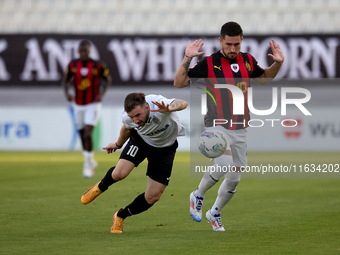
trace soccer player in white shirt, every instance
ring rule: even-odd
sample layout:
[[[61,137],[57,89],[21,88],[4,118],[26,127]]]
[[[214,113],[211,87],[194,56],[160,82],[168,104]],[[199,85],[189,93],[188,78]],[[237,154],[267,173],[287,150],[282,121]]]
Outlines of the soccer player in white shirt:
[[[148,183],[146,191],[135,198],[132,203],[116,212],[113,217],[113,225],[111,229],[111,233],[122,233],[124,221],[126,217],[138,214],[149,209],[153,204],[159,200],[169,182],[174,158],[178,146],[177,137],[185,135],[184,127],[180,123],[176,112],[185,109],[188,105],[186,101],[178,99],[168,99],[160,95],[150,95],[146,96],[142,93],[131,93],[125,99],[122,120],[123,124],[117,142],[111,143],[103,149],[110,153],[114,152],[118,149],[122,148],[123,144],[129,139],[120,156],[120,158],[116,166],[110,169],[102,180],[85,192],[81,198],[81,201],[84,205],[89,203],[106,190],[114,183],[127,177],[134,168],[137,167],[146,157],[148,160],[147,174],[148,176]]]

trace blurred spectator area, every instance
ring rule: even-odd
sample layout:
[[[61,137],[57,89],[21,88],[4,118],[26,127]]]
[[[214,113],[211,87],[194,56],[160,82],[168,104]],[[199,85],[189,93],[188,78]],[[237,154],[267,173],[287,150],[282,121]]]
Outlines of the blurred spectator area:
[[[327,33],[340,33],[340,0],[0,0],[0,33],[86,33],[101,34],[105,33],[132,34],[218,34],[221,25],[230,20],[239,22],[247,34],[276,34]]]

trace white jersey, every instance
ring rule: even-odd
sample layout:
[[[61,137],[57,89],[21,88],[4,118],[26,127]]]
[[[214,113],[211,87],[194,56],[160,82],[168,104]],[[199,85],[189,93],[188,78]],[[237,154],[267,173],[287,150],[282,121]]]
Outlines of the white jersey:
[[[176,112],[168,112],[164,113],[156,112],[150,112],[149,117],[144,126],[139,126],[131,120],[127,114],[123,109],[122,116],[122,121],[124,125],[127,129],[135,129],[144,141],[148,144],[155,147],[167,147],[172,145],[176,140],[178,136],[185,136],[185,131],[184,127],[180,124],[178,116]],[[154,95],[153,94],[145,96],[145,99],[151,109],[158,109],[158,107],[150,101],[164,102],[165,104],[169,104],[175,99],[168,99],[160,95]]]

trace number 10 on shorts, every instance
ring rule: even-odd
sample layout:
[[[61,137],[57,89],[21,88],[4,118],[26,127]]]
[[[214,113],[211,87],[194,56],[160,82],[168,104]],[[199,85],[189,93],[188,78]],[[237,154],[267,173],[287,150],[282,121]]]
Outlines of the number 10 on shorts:
[[[139,149],[137,146],[133,145],[131,145],[127,153],[127,155],[130,155],[131,157],[135,157],[135,156],[137,153]]]

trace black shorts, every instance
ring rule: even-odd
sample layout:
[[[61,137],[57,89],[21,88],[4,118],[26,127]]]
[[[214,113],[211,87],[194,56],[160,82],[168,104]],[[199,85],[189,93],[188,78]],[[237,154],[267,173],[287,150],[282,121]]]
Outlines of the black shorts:
[[[127,144],[121,154],[119,159],[124,159],[134,163],[136,168],[146,157],[148,161],[147,173],[145,174],[153,180],[163,184],[168,185],[170,178],[174,159],[176,151],[178,144],[177,139],[174,144],[168,147],[164,147],[160,148],[154,147],[146,143],[139,135],[134,129],[131,133],[130,138]]]

